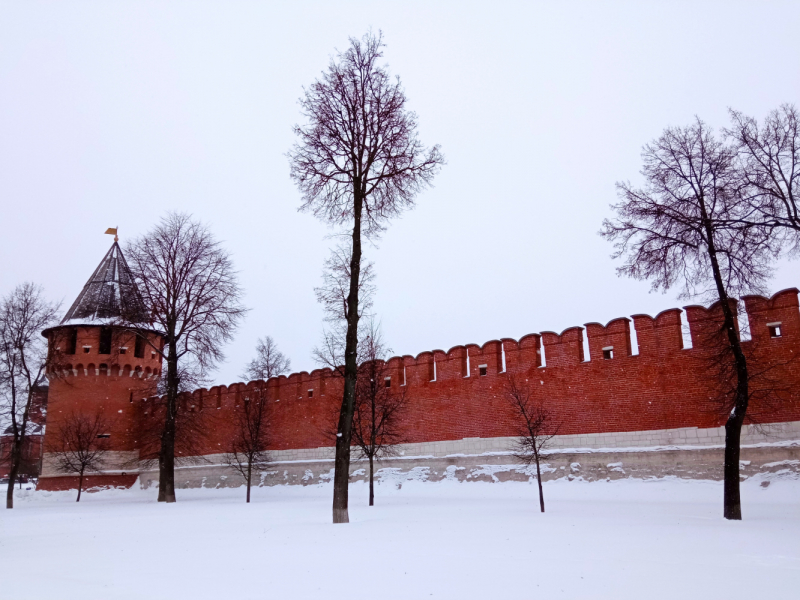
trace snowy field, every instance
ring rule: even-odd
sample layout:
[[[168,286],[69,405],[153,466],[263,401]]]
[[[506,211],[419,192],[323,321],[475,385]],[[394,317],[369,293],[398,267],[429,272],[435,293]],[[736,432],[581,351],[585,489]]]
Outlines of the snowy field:
[[[1,597],[19,599],[187,599],[316,598],[379,599],[470,598],[713,599],[800,598],[800,481],[776,475],[765,489],[758,477],[743,483],[744,522],[725,522],[721,517],[722,483],[668,479],[605,482],[555,481],[544,484],[548,513],[539,514],[535,483],[404,482],[378,485],[375,508],[366,507],[367,488],[362,482],[351,486],[351,524],[330,525],[331,484],[256,488],[253,503],[245,505],[243,489],[180,489],[178,504],[157,505],[154,490],[110,491],[88,494],[76,505],[73,493],[20,492],[15,510],[0,512]]]

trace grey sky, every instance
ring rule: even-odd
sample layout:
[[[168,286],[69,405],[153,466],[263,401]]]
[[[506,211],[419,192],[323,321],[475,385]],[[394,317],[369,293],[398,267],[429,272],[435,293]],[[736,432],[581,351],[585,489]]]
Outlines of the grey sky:
[[[291,127],[299,118],[297,98],[326,66],[333,51],[372,27],[384,31],[390,70],[401,77],[425,143],[440,143],[448,161],[431,190],[366,253],[376,264],[378,292],[375,305],[391,347],[400,355],[551,330],[643,312],[655,313],[680,304],[673,295],[648,294],[649,284],[617,278],[609,246],[595,234],[615,197],[614,181],[638,178],[640,148],[668,125],[684,125],[697,114],[714,126],[726,125],[729,105],[759,118],[783,102],[799,102],[800,3],[670,2],[646,3],[408,2],[356,2],[202,2],[68,3],[0,2],[0,242],[0,294],[26,279],[42,283],[51,297],[71,303],[113,240],[102,231],[119,224],[122,241],[145,231],[168,209],[189,211],[207,223],[233,254],[251,311],[215,378],[220,384],[236,381],[259,336],[271,334],[299,371],[315,368],[309,353],[321,331],[322,315],[313,295],[332,233],[310,215],[298,213],[299,195],[290,182],[285,154],[293,142]],[[797,261],[781,263],[771,291],[800,284]]]

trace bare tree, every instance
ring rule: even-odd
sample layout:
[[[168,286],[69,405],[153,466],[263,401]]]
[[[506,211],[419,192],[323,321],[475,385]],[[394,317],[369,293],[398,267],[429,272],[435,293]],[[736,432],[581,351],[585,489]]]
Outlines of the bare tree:
[[[271,336],[267,336],[258,340],[256,350],[256,357],[249,362],[242,376],[245,380],[251,381],[256,380],[262,380],[266,381],[270,378],[278,376],[289,372],[291,363],[289,359],[279,350],[277,345]]]
[[[665,290],[680,284],[683,297],[702,297],[719,300],[724,320],[716,333],[714,354],[717,365],[723,356],[735,381],[724,401],[727,408],[724,479],[724,517],[730,519],[741,519],[739,484],[740,437],[750,398],[748,366],[736,326],[735,297],[747,293],[763,293],[764,282],[771,276],[771,261],[777,253],[762,229],[737,227],[736,223],[751,216],[753,210],[737,191],[733,149],[719,142],[699,118],[693,125],[682,128],[669,128],[655,141],[645,146],[642,153],[645,188],[635,188],[629,183],[617,183],[621,203],[612,206],[618,218],[604,221],[601,234],[615,244],[614,258],[625,257],[625,264],[617,270],[622,275],[651,281],[653,290]]]
[[[736,171],[737,183],[750,211],[741,219],[740,224],[747,227],[764,227],[782,244],[788,243],[794,251],[798,250],[800,224],[800,116],[795,105],[785,104],[768,114],[762,125],[755,119],[735,110],[730,111],[732,125],[725,132],[737,151]]]
[[[225,457],[226,464],[238,472],[245,480],[247,489],[246,494],[246,503],[250,502],[253,469],[267,464],[269,460],[268,448],[269,444],[269,405],[266,385],[260,385],[253,391],[246,394],[241,405],[237,409],[235,413],[235,432],[230,444],[230,448]]]
[[[511,376],[507,382],[506,395],[517,417],[518,429],[518,437],[512,448],[515,458],[527,466],[535,464],[536,468],[540,507],[541,512],[545,512],[540,462],[549,455],[548,446],[553,437],[557,435],[561,425],[555,419],[552,412],[540,401],[534,399],[527,384],[519,383],[515,377]]]
[[[174,431],[174,466],[211,464],[203,455],[218,430],[220,417],[216,411],[195,403],[195,399],[189,390],[195,387],[191,384],[196,381],[196,374],[179,372],[180,390],[177,396]],[[135,433],[139,450],[138,455],[131,460],[130,468],[151,469],[161,465],[163,432],[169,404],[162,380],[154,390],[153,395],[144,400],[135,424]],[[188,389],[184,389],[184,382],[188,382]]]
[[[38,386],[44,383],[47,358],[47,342],[41,335],[42,330],[54,324],[59,306],[45,301],[41,287],[31,283],[23,283],[0,300],[0,419],[10,422],[9,431],[11,439],[9,480],[6,501],[8,510],[13,508],[13,488],[23,462],[30,417]]]
[[[357,370],[359,288],[362,253],[362,237],[378,237],[389,219],[413,206],[416,194],[430,183],[443,162],[438,145],[427,150],[418,139],[416,114],[405,109],[406,98],[399,80],[391,78],[386,68],[378,64],[383,48],[382,36],[369,33],[360,40],[351,38],[349,48],[335,57],[321,77],[305,90],[300,102],[305,124],[294,129],[300,139],[290,152],[291,175],[303,196],[302,210],[310,211],[325,222],[351,230],[350,279],[347,300],[347,327],[345,335],[344,388],[336,448],[333,503],[333,523],[348,523],[348,486],[351,440]]]
[[[206,227],[186,214],[168,213],[153,230],[132,242],[126,251],[131,269],[155,326],[164,336],[164,348],[153,346],[153,350],[161,354],[167,365],[164,381],[165,401],[159,458],[159,501],[172,502],[176,501],[174,479],[176,430],[179,393],[192,387],[200,380],[223,358],[222,345],[230,340],[245,311],[240,302],[241,290],[229,255]]]
[[[360,457],[369,460],[369,505],[374,506],[374,466],[375,460],[397,455],[397,445],[405,442],[404,412],[407,406],[405,388],[397,381],[393,381],[386,362],[386,356],[391,352],[384,345],[379,325],[372,321],[362,344],[362,361],[359,367],[355,398],[353,425],[353,441],[360,451]]]
[[[80,501],[83,485],[84,477],[87,472],[100,472],[104,465],[104,458],[108,450],[108,443],[107,434],[109,430],[109,423],[103,417],[101,411],[92,416],[78,413],[73,413],[60,421],[54,436],[54,445],[51,449],[55,468],[60,473],[73,475],[77,473],[79,478],[78,493],[76,502]]]

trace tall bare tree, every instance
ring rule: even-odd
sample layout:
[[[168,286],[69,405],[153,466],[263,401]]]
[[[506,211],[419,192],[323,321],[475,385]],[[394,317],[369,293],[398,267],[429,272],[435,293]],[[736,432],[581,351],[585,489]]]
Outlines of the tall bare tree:
[[[35,399],[37,387],[44,383],[47,358],[47,342],[41,335],[42,330],[55,323],[58,306],[44,300],[42,288],[32,283],[22,283],[0,300],[0,420],[8,420],[11,439],[9,480],[6,501],[7,509],[13,508],[13,488],[22,465],[32,407]]]
[[[76,502],[80,501],[85,474],[89,472],[98,472],[103,469],[105,456],[108,451],[108,440],[106,435],[109,430],[109,422],[104,419],[100,411],[93,415],[78,413],[72,413],[60,421],[54,436],[54,445],[51,449],[56,470],[64,474],[78,474],[79,480],[78,492]]]
[[[242,475],[246,483],[246,503],[250,502],[253,469],[267,464],[269,460],[269,406],[266,384],[257,386],[253,391],[247,391],[240,406],[235,409],[235,431],[228,451],[225,456],[226,464]]]
[[[300,105],[306,123],[295,127],[295,133],[300,138],[289,154],[291,174],[303,197],[302,210],[310,211],[323,221],[349,230],[351,239],[350,282],[347,298],[347,328],[345,336],[345,364],[344,387],[336,449],[333,503],[333,523],[348,523],[348,487],[350,451],[357,371],[359,285],[362,255],[362,237],[378,237],[390,218],[413,206],[416,194],[430,183],[444,160],[437,145],[427,150],[417,137],[417,116],[405,108],[406,98],[398,78],[392,80],[385,66],[379,65],[383,46],[382,35],[369,33],[360,40],[351,38],[348,50],[337,54],[321,77],[305,90]]]
[[[601,234],[615,245],[614,257],[624,257],[626,263],[617,270],[621,275],[650,280],[653,290],[665,290],[680,285],[682,297],[701,297],[720,301],[723,321],[715,337],[715,363],[720,364],[720,356],[725,357],[734,381],[730,395],[722,400],[727,407],[724,478],[724,517],[730,519],[741,519],[739,484],[740,437],[750,398],[748,366],[736,325],[735,298],[744,293],[763,293],[764,283],[771,274],[771,261],[777,252],[760,228],[739,228],[736,223],[750,216],[752,209],[738,191],[734,165],[735,151],[718,140],[700,119],[688,127],[666,129],[658,139],[644,147],[642,154],[645,187],[637,188],[626,182],[617,184],[620,202],[612,207],[618,217],[604,222]]]
[[[223,358],[222,346],[231,339],[246,309],[240,303],[241,291],[230,257],[206,226],[195,220],[189,214],[169,213],[152,230],[131,243],[126,251],[131,269],[153,321],[152,325],[164,335],[164,348],[153,346],[153,350],[160,353],[166,364],[164,383],[166,405],[164,410],[159,459],[159,501],[176,502],[174,477],[176,426],[180,392],[189,390]]]
[[[360,457],[369,461],[369,505],[374,506],[374,464],[376,460],[397,455],[397,445],[406,441],[406,430],[404,420],[406,405],[406,388],[401,386],[400,382],[393,378],[385,359],[390,351],[385,346],[379,326],[373,320],[370,324],[362,343],[361,362],[359,367],[355,398],[353,425],[353,443],[360,451]]]
[[[258,340],[256,350],[256,357],[249,362],[242,376],[247,381],[262,380],[266,381],[270,378],[278,376],[289,372],[291,365],[290,359],[279,350],[277,345],[271,336],[267,336]]]
[[[512,450],[516,459],[528,466],[535,464],[536,468],[540,507],[541,512],[545,512],[545,506],[541,476],[541,460],[548,456],[548,446],[553,437],[557,435],[560,425],[555,419],[553,413],[540,401],[535,400],[527,383],[520,382],[512,375],[507,382],[506,396],[517,418],[518,429],[518,436],[513,445]]]

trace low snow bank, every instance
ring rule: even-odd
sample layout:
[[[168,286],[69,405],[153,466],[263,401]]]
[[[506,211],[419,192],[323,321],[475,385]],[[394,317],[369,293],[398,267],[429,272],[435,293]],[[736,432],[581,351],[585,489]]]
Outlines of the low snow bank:
[[[87,495],[76,505],[73,492],[19,492],[16,509],[0,514],[0,565],[15,576],[3,582],[5,598],[221,599],[278,598],[416,599],[427,598],[651,598],[794,598],[800,581],[800,482],[791,465],[774,465],[774,472],[760,474],[742,483],[744,522],[722,520],[722,486],[720,482],[672,479],[584,482],[563,479],[544,483],[548,513],[539,513],[535,483],[462,483],[455,480],[456,466],[447,480],[423,483],[424,477],[387,472],[376,488],[376,507],[367,507],[367,486],[360,482],[351,485],[351,524],[330,525],[331,483],[255,488],[251,505],[244,504],[244,489],[181,489],[175,505],[157,504],[155,489],[110,490]]]

